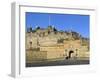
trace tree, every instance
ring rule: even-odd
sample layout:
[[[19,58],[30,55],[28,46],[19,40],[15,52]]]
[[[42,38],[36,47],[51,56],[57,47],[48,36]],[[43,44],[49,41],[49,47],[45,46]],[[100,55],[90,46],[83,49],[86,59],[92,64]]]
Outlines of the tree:
[[[51,24],[49,27],[48,25],[48,29],[52,29],[52,28]]]
[[[29,31],[32,32],[32,27],[31,28],[30,26]]]
[[[53,30],[56,32],[57,30],[54,26]]]
[[[37,27],[32,31],[35,32],[41,28],[39,26]]]
[[[36,30],[40,29],[39,25],[36,29]]]

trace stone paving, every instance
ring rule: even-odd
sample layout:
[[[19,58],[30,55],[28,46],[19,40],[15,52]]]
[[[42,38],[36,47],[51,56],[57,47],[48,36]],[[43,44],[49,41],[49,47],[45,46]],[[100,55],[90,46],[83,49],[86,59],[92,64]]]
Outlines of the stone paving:
[[[52,61],[44,61],[33,63],[26,63],[26,67],[34,67],[47,66],[56,66],[69,65],[80,65],[89,64],[89,60],[88,59],[84,60],[85,59],[67,59],[69,60],[64,59],[66,60],[62,60]]]

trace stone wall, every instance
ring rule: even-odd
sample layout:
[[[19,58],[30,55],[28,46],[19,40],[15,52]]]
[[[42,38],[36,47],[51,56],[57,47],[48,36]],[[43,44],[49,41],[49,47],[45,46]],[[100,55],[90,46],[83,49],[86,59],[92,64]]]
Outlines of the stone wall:
[[[85,58],[83,57],[89,58],[90,54],[89,50],[88,50],[87,46],[81,46],[81,48],[79,48],[77,57],[81,57],[82,59],[82,57]]]
[[[26,40],[26,58],[27,64],[29,61],[29,63],[37,61],[40,61],[52,59],[63,59],[68,56],[69,56],[69,52],[72,51],[74,52],[71,54],[71,57],[75,57],[80,58],[88,57],[89,59],[89,53],[88,46],[82,46],[81,44],[81,40],[77,39],[79,40],[70,39],[66,40],[68,39],[64,39],[65,38],[69,37],[65,35],[67,34],[60,35],[62,34],[57,35],[53,34],[50,34],[44,37],[40,37],[35,34],[31,33],[33,34],[27,34],[26,37],[27,35]],[[60,39],[61,37],[61,40],[63,36],[64,42],[63,40],[62,43],[59,43],[57,42],[59,38]],[[35,49],[33,48],[38,48],[41,50],[36,51],[31,49]],[[32,48],[30,48],[31,46]]]
[[[26,53],[26,59],[27,63],[34,63],[32,62],[42,61],[47,59],[47,51],[39,51],[27,50]]]
[[[40,51],[47,51],[47,59],[53,59],[60,58],[64,57],[65,53],[64,55],[64,49],[63,45],[58,45],[60,46],[55,45],[53,46],[44,46],[40,47]]]

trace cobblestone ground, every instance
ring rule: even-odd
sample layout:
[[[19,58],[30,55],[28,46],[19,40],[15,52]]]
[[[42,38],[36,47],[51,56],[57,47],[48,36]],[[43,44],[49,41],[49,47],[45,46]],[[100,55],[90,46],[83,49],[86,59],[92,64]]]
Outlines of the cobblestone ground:
[[[33,67],[46,66],[55,66],[68,65],[80,65],[89,64],[89,60],[87,58],[86,60],[82,59],[70,59],[68,60],[64,59],[66,60],[62,60],[52,61],[44,61],[33,63],[26,63],[26,67]]]

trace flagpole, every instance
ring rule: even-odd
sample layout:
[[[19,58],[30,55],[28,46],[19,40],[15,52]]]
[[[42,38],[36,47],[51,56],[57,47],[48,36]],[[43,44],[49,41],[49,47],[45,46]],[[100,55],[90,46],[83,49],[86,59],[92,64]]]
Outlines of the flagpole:
[[[49,27],[51,23],[51,19],[49,14]]]

